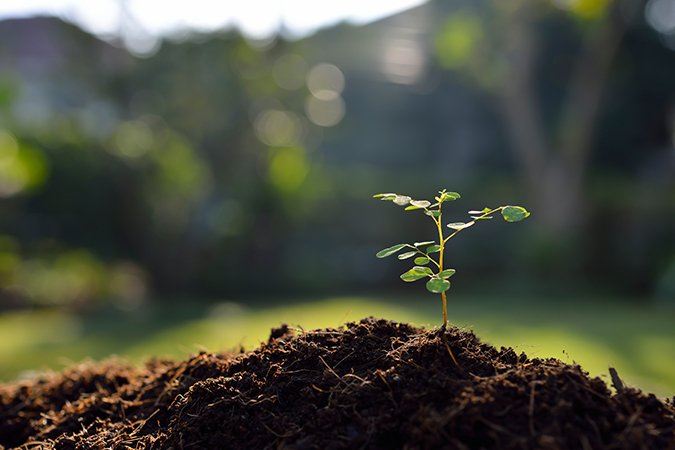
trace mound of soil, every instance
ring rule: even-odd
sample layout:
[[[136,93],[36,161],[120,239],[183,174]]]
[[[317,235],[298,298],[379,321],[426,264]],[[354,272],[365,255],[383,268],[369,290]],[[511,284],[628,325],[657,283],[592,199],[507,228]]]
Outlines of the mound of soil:
[[[626,387],[613,395],[600,378],[590,378],[580,367],[555,360],[530,359],[507,348],[498,349],[480,342],[474,334],[454,328],[444,332],[423,330],[404,324],[369,318],[339,329],[293,332],[287,326],[273,330],[269,342],[251,352],[232,355],[201,353],[181,362],[153,361],[138,369],[116,361],[78,366],[59,374],[0,387],[0,449],[16,448],[75,449],[253,449],[274,448],[325,449],[354,448],[543,449],[675,449],[675,406]]]

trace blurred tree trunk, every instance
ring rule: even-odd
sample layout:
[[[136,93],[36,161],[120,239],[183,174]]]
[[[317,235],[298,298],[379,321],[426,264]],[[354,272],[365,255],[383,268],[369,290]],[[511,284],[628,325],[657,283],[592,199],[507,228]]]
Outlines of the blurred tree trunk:
[[[525,2],[519,11],[509,16],[505,27],[507,52],[506,82],[502,83],[500,96],[519,165],[525,176],[527,187],[532,196],[533,208],[544,228],[555,233],[573,233],[585,220],[583,186],[592,146],[596,121],[603,93],[603,87],[608,77],[612,63],[628,26],[637,12],[643,10],[644,0],[616,0],[607,7],[604,15],[588,34],[573,68],[567,93],[554,128],[559,137],[548,136],[536,93],[535,69],[539,61],[538,37],[533,27],[538,7],[535,2]]]

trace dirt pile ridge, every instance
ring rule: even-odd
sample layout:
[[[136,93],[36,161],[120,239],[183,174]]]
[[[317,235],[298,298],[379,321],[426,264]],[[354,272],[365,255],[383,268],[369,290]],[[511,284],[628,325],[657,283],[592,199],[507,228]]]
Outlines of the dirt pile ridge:
[[[0,386],[0,449],[253,449],[276,448],[320,449],[365,448],[532,449],[675,449],[675,407],[631,388],[613,395],[601,379],[591,378],[577,366],[554,360],[529,359],[507,347],[499,350],[481,342],[473,333],[453,328],[444,333],[417,328],[404,324],[370,318],[336,329],[294,332],[285,327],[273,330],[269,342],[254,351],[235,355],[201,353],[181,362],[151,361],[143,368],[135,368],[116,361],[81,365],[48,377]]]

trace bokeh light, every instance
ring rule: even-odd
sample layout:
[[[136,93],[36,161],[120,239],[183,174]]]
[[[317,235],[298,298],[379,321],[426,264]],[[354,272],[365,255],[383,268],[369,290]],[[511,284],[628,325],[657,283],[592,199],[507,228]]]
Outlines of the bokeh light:
[[[388,42],[386,50],[384,53],[384,72],[391,81],[402,84],[413,84],[420,80],[423,74],[425,61],[424,51],[414,39],[393,39]]]
[[[154,143],[154,138],[153,133],[148,125],[141,121],[128,121],[120,123],[113,134],[112,141],[111,152],[125,159],[134,160],[142,157],[152,150]]]
[[[675,0],[650,0],[647,4],[645,11],[645,17],[649,24],[657,31],[664,34],[670,34],[675,32]]]
[[[345,80],[344,75],[338,67],[332,64],[324,63],[314,65],[307,76],[307,86],[312,95],[321,100],[330,100],[335,98],[341,94],[345,86]]]
[[[297,144],[302,140],[303,130],[302,121],[293,111],[269,109],[264,111],[257,116],[254,123],[256,134],[261,141],[270,146],[291,146]]]
[[[324,127],[331,127],[337,125],[343,118],[346,112],[345,103],[341,96],[337,96],[330,98],[320,98],[313,96],[308,96],[306,103],[306,114],[310,121],[317,125]]]

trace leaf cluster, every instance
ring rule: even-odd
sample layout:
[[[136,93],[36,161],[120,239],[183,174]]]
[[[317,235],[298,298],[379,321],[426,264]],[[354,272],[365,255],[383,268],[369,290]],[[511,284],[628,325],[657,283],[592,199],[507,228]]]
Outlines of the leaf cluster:
[[[414,266],[399,277],[406,282],[413,282],[428,277],[427,285],[427,290],[433,293],[439,293],[447,291],[450,287],[450,282],[446,280],[455,274],[455,269],[447,269],[441,271],[439,263],[432,255],[441,252],[441,246],[432,241],[424,241],[411,244],[403,243],[386,248],[375,254],[379,258],[384,258],[396,254],[405,249],[408,250],[397,255],[399,260],[406,260],[414,257]],[[437,270],[436,272],[429,267],[431,263]]]
[[[398,260],[408,260],[413,258],[414,266],[399,276],[404,282],[413,282],[421,279],[428,278],[426,285],[427,290],[432,293],[439,294],[446,292],[452,284],[447,280],[455,274],[455,269],[447,269],[443,267],[443,255],[447,241],[452,238],[460,232],[473,226],[479,221],[492,219],[494,214],[501,213],[502,218],[508,222],[518,222],[527,218],[530,214],[526,209],[520,206],[507,205],[496,208],[484,208],[480,210],[471,210],[467,212],[472,220],[465,222],[447,222],[446,227],[452,230],[448,236],[444,235],[442,223],[442,208],[444,203],[461,199],[460,193],[444,190],[439,191],[433,202],[428,200],[418,200],[406,195],[394,193],[382,193],[372,196],[383,201],[390,201],[408,211],[421,210],[435,222],[438,232],[438,242],[431,240],[412,243],[401,243],[385,248],[375,255],[379,258],[384,258],[397,254]]]

